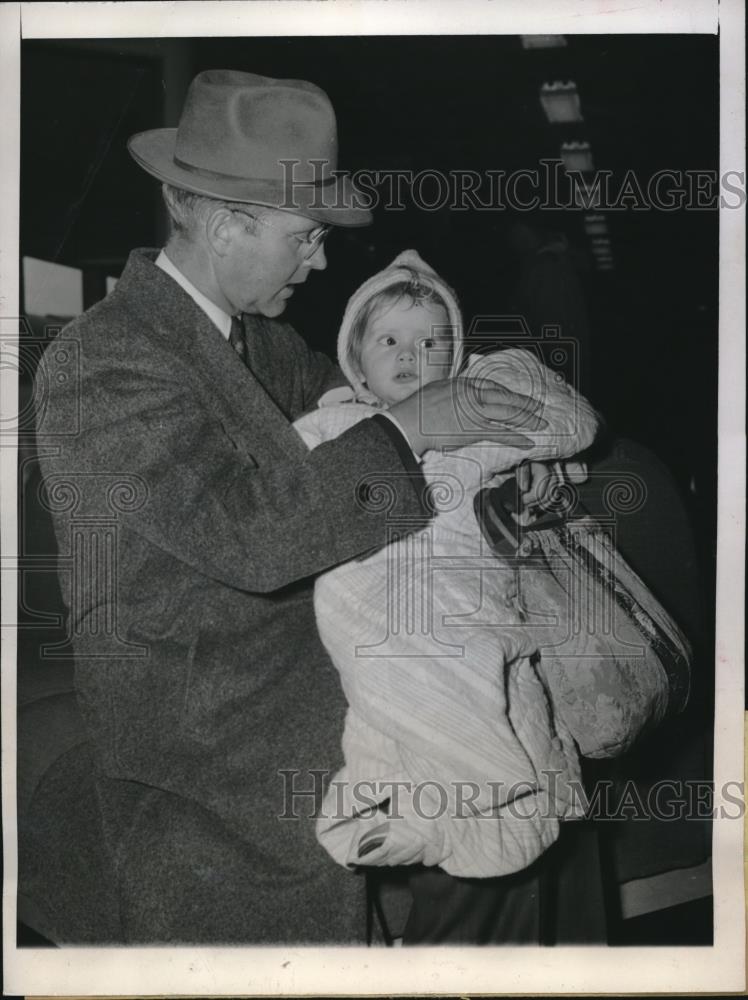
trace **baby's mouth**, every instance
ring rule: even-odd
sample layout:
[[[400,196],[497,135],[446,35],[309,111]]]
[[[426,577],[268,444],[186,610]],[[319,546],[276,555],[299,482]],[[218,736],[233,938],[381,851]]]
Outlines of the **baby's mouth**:
[[[395,376],[395,380],[402,381],[409,381],[417,378],[417,374],[412,371],[400,371]]]

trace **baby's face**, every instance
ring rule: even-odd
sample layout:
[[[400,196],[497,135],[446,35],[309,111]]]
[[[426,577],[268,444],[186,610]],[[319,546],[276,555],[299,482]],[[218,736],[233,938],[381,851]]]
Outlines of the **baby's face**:
[[[432,304],[418,305],[407,299],[376,315],[366,329],[361,345],[360,362],[361,374],[369,390],[385,403],[391,405],[405,399],[426,384],[450,376],[452,346],[447,313],[443,306]]]

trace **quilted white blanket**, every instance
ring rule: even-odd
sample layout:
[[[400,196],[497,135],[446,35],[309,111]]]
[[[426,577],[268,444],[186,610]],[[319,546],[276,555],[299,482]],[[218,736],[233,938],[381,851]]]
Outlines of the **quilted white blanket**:
[[[500,876],[526,867],[557,839],[560,819],[582,814],[579,762],[573,739],[552,708],[544,685],[530,660],[537,647],[523,626],[514,569],[489,551],[473,513],[473,496],[486,482],[498,483],[522,459],[553,460],[574,456],[592,443],[598,422],[590,405],[528,351],[512,349],[472,359],[464,374],[489,379],[538,400],[548,427],[528,435],[535,441],[531,451],[485,443],[424,456],[423,469],[437,512],[427,528],[400,538],[404,525],[392,523],[393,541],[371,556],[336,567],[317,579],[315,606],[320,635],[339,673],[349,705],[343,740],[345,765],[331,783],[317,825],[318,840],[338,863],[355,864],[360,836],[383,819],[374,805],[390,800],[389,815],[416,827],[431,845],[431,859],[449,873],[461,876]],[[296,422],[296,428],[311,448],[376,412],[366,405],[352,403],[321,408]],[[372,502],[387,502],[372,488]]]

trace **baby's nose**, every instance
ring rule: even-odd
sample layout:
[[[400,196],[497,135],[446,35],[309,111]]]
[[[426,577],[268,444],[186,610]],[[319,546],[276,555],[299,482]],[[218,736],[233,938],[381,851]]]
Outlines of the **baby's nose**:
[[[412,346],[403,346],[400,350],[398,355],[400,360],[413,360],[415,356],[415,351]]]

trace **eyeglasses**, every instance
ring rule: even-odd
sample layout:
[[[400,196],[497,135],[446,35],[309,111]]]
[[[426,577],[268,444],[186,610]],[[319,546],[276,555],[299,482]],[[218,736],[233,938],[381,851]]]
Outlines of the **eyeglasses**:
[[[263,225],[297,241],[303,259],[310,259],[317,251],[323,243],[331,230],[333,226],[323,224],[302,235],[297,233],[283,231],[264,218],[256,216],[244,209],[230,208],[231,213],[244,215]]]

